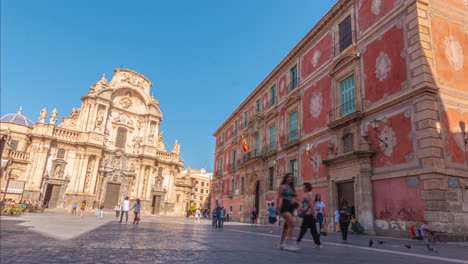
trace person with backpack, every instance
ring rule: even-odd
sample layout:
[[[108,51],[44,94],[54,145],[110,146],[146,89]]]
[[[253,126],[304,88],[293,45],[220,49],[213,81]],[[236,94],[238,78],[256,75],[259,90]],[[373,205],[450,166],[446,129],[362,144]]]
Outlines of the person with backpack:
[[[303,219],[299,236],[297,239],[297,243],[300,243],[305,233],[310,229],[316,248],[323,248],[320,241],[320,237],[317,231],[317,228],[315,214],[315,210],[312,191],[312,186],[310,183],[306,182],[304,185],[305,196],[302,202],[300,217],[304,218]]]

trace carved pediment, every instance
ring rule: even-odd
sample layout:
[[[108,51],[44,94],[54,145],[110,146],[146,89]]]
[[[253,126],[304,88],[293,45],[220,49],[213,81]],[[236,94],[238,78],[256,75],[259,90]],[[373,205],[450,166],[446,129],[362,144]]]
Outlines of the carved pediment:
[[[356,53],[352,52],[354,53],[346,53],[339,57],[333,65],[331,69],[330,76],[332,76],[347,66],[351,63],[358,60],[361,56],[361,54],[360,53]]]
[[[300,101],[301,97],[298,95],[292,95],[288,97],[286,103],[285,108],[289,108],[295,104],[296,102]]]

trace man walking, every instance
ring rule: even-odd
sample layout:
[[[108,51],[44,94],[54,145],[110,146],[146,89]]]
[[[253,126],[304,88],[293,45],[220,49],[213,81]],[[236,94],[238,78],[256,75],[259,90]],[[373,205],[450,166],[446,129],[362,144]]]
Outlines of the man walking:
[[[216,207],[212,210],[211,214],[212,218],[212,228],[217,228],[218,214],[218,207]]]
[[[122,202],[120,219],[119,223],[122,223],[124,213],[126,216],[126,223],[128,223],[128,214],[130,203],[128,199],[130,198],[127,196],[126,196],[124,201]]]
[[[218,224],[218,228],[223,228],[224,224],[224,220],[226,215],[226,208],[225,210],[224,206],[221,206],[219,210],[219,217]]]

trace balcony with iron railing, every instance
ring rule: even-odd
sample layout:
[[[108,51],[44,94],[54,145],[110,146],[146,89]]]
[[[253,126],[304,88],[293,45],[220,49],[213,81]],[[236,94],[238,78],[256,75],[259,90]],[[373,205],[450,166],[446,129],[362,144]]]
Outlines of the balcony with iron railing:
[[[286,134],[286,141],[287,143],[291,143],[292,142],[300,139],[300,134],[299,129],[294,129],[290,131],[290,132]]]
[[[236,169],[236,163],[235,162],[231,163],[228,167],[229,171],[232,171]]]
[[[263,152],[262,150],[263,155],[267,155],[271,153],[272,153],[277,150],[277,145],[278,145],[276,141],[269,143],[263,147]]]
[[[361,112],[356,109],[358,109],[357,102],[356,98],[352,98],[354,99],[348,101],[333,109],[329,112],[329,117],[328,126],[331,128],[344,124],[361,117]]]
[[[299,81],[297,77],[295,81],[291,80],[287,85],[286,88],[286,94],[288,94],[293,91],[297,89],[299,85]]]
[[[333,51],[334,55],[332,56],[336,57],[340,55],[341,55],[341,53],[352,47],[355,42],[356,44],[357,35],[356,37],[356,32],[354,29],[347,34],[343,35],[333,47]]]
[[[277,98],[278,97],[274,96],[270,98],[268,108],[270,108],[277,104]]]

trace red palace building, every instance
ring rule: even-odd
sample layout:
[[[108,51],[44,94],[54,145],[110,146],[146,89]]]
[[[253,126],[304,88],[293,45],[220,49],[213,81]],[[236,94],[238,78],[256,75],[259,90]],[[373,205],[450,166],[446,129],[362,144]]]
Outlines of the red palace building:
[[[233,220],[249,221],[252,208],[258,208],[261,222],[266,212],[267,202],[275,200],[277,189],[284,174],[289,171],[294,174],[299,198],[303,199],[302,183],[311,182],[314,193],[320,193],[326,205],[325,217],[333,224],[333,213],[341,199],[346,199],[354,209],[355,215],[369,234],[407,235],[410,226],[428,219],[430,226],[462,239],[468,239],[468,126],[468,2],[460,0],[339,0],[330,10],[222,124],[213,134],[216,138],[213,187],[211,202],[224,205]],[[251,150],[247,153],[243,153],[242,136]]]

